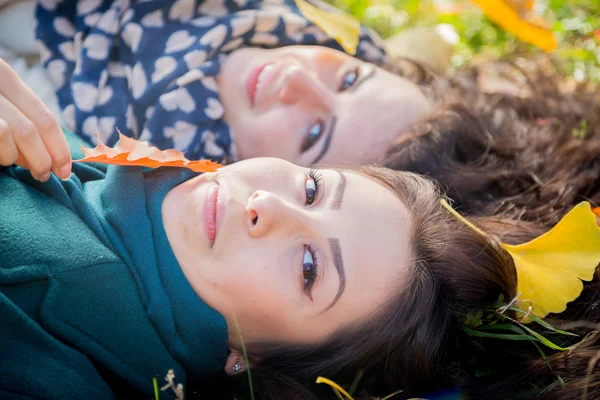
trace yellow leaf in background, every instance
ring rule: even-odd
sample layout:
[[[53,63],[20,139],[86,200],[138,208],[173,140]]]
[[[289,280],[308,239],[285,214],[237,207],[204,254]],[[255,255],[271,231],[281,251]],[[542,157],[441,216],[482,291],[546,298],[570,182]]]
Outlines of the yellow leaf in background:
[[[521,17],[524,17],[526,13],[530,12],[532,11],[535,4],[535,0],[504,0],[505,3],[514,10],[518,12]]]
[[[534,2],[533,0],[470,0],[474,3],[478,5],[489,18],[508,32],[515,34],[520,40],[534,45],[545,51],[549,52],[555,49],[558,43],[552,32],[537,21],[527,19],[527,14],[532,11]]]
[[[325,11],[311,4],[304,0],[294,0],[300,11],[305,17],[324,31],[329,36],[337,41],[344,49],[348,53],[352,55],[356,55],[356,49],[359,42],[360,24],[358,20],[351,16],[340,11],[334,12]]]
[[[588,281],[592,280],[596,269],[600,262],[600,229],[596,222],[596,216],[592,211],[589,203],[583,202],[576,206],[550,231],[531,241],[520,245],[509,245],[504,243],[500,244],[513,258],[517,272],[518,284],[517,291],[521,293],[519,299],[524,301],[519,305],[525,312],[530,302],[532,306],[532,314],[543,318],[549,313],[559,313],[565,310],[568,302],[575,300],[580,294],[583,289],[582,280]]]

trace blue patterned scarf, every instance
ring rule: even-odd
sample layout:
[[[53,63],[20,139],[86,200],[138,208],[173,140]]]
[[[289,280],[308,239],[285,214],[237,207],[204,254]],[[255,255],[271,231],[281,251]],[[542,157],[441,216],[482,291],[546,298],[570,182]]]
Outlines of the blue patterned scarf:
[[[217,161],[236,160],[234,145],[229,127],[223,120],[224,109],[219,97],[216,78],[223,60],[227,54],[241,47],[275,48],[290,45],[321,45],[342,50],[338,44],[302,16],[292,0],[169,0],[38,0],[36,33],[44,64],[55,86],[65,122],[69,128],[88,141],[95,142],[94,134],[111,146],[118,140],[117,128],[127,136],[147,140],[160,148],[178,148],[190,159],[209,158]],[[369,62],[381,62],[385,57],[377,36],[363,27],[357,57]]]

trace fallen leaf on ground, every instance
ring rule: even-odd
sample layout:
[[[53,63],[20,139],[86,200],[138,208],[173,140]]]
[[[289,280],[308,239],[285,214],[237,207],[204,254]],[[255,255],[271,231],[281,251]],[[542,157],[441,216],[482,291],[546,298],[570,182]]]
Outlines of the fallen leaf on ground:
[[[581,202],[562,218],[551,230],[528,242],[518,245],[510,245],[499,241],[500,246],[512,257],[517,274],[517,293],[520,293],[517,307],[527,312],[531,305],[531,313],[541,319],[550,313],[559,313],[565,310],[568,303],[579,297],[583,288],[583,281],[591,281],[600,262],[600,228],[597,223],[597,218],[588,202]],[[457,218],[479,234],[494,240],[490,235],[473,224],[451,207],[445,200],[441,200],[442,205]]]
[[[565,310],[568,303],[576,299],[583,289],[583,281],[592,281],[597,266],[600,262],[600,229],[597,224],[595,215],[591,211],[590,203],[582,202],[576,206],[548,232],[529,242],[519,245],[509,245],[504,243],[500,244],[512,257],[516,266],[518,285],[517,291],[521,293],[520,300],[533,305],[532,314],[543,318],[549,313],[559,313]]]

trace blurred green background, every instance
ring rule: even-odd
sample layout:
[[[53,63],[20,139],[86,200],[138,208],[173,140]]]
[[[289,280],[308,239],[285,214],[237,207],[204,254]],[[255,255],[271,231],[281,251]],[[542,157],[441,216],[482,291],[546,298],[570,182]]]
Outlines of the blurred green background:
[[[472,61],[477,54],[477,59],[513,59],[517,57],[534,57],[543,52],[534,46],[524,43],[492,22],[476,5],[467,0],[326,0],[331,4],[359,18],[361,22],[377,31],[384,39],[409,28],[450,24],[459,35],[459,43],[456,44],[450,65],[450,69],[460,67]],[[596,83],[600,82],[600,0],[536,0],[533,12],[545,21],[559,42],[558,48],[551,53],[550,59],[559,71],[580,82],[588,81]]]

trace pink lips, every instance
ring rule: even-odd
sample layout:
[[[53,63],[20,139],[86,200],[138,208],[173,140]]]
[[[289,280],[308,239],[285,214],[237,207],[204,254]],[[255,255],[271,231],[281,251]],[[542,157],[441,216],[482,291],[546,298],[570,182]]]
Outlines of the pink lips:
[[[209,244],[209,247],[213,247],[215,240],[217,232],[217,202],[219,194],[219,185],[215,183],[215,184],[211,186],[207,193],[206,198],[203,209],[204,223],[205,228]]]
[[[258,82],[258,78],[260,74],[265,67],[271,63],[266,63],[266,64],[256,67],[251,71],[248,77],[246,82],[246,86],[248,97],[250,101],[251,106],[254,107],[255,103],[256,87]]]

